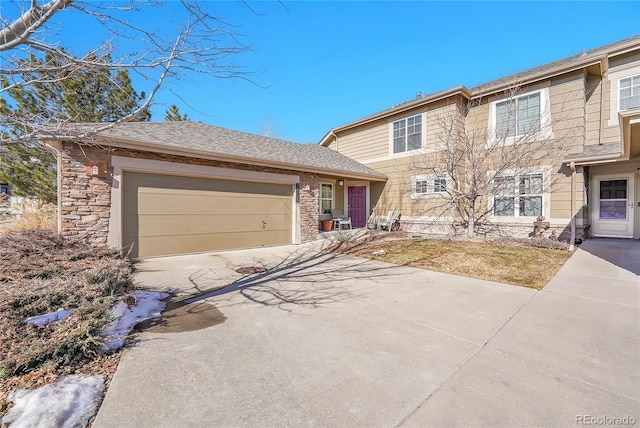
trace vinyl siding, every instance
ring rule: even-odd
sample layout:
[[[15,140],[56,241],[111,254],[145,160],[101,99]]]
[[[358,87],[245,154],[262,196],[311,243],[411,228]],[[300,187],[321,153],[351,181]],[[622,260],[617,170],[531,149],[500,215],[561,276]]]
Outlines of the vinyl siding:
[[[367,165],[387,175],[389,178],[383,189],[371,193],[372,202],[371,206],[377,216],[385,215],[391,210],[399,210],[404,217],[426,216],[431,217],[436,216],[436,209],[439,205],[438,198],[412,198],[412,178],[417,175],[427,175],[417,169],[420,163],[424,162],[428,163],[433,156],[429,154],[425,154],[419,157],[402,158],[373,163]]]
[[[585,82],[586,98],[585,141],[585,145],[600,144],[601,103],[601,98],[603,95],[603,88],[604,84],[599,75],[588,75]],[[603,117],[602,119],[607,119]]]
[[[549,90],[552,128],[555,139],[562,139],[569,146],[567,153],[580,153],[585,142],[586,137],[585,118],[585,89],[584,76],[582,72],[578,72],[552,81]]]
[[[620,141],[621,137],[619,124],[608,124],[617,114],[618,109],[616,105],[611,106],[611,91],[618,91],[618,78],[620,71],[627,75],[633,75],[640,74],[640,53],[634,53],[619,57],[610,62],[603,86],[604,90],[604,143],[616,143]]]
[[[331,147],[338,152],[355,160],[364,163],[368,160],[388,156],[389,152],[389,138],[388,123],[380,123],[351,132],[347,134],[341,134],[338,138],[337,142],[332,143]]]
[[[423,123],[423,137],[424,149],[433,150],[438,146],[438,132],[441,127],[442,121],[454,115],[460,115],[454,101],[437,103],[424,108],[402,113],[389,119],[382,119],[372,124],[365,125],[347,133],[340,133],[336,142],[332,141],[329,147],[355,160],[366,164],[408,155],[404,153],[397,155],[390,153],[390,127],[393,122],[408,117],[426,113],[426,119]]]

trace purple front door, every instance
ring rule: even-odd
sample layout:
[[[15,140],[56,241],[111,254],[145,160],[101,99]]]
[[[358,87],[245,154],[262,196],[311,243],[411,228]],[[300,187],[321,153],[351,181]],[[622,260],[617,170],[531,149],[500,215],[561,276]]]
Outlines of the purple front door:
[[[365,227],[366,223],[366,186],[348,186],[348,215],[351,219],[353,227]]]

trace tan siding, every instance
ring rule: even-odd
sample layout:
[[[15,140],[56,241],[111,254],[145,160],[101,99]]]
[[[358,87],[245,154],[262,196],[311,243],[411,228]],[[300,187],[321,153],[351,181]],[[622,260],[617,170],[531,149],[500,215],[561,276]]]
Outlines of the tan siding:
[[[438,147],[439,135],[443,122],[460,114],[454,102],[441,102],[422,109],[404,113],[395,117],[378,121],[358,128],[350,132],[339,134],[337,142],[332,142],[330,147],[344,155],[363,163],[389,158],[393,156],[390,152],[390,124],[394,121],[426,112],[426,121],[423,127],[425,148],[431,150]]]
[[[431,107],[427,113],[425,148],[428,150],[436,150],[442,146],[442,133],[450,124],[452,120],[460,120],[460,113],[455,103],[447,103]]]
[[[619,143],[621,138],[619,125],[613,125],[609,126],[608,121],[613,118],[611,114],[617,112],[617,106],[611,106],[611,90],[617,90],[617,82],[611,80],[611,74],[627,68],[631,73],[635,73],[631,69],[635,68],[637,73],[640,73],[640,54],[634,53],[627,55],[621,56],[611,60],[604,84],[604,139],[604,143]]]
[[[577,153],[582,152],[586,136],[585,121],[585,94],[584,90],[585,84],[583,74],[580,72],[565,76],[561,79],[554,79],[551,83],[549,90],[552,127],[555,138],[560,140],[571,147],[566,151],[570,153]]]
[[[466,122],[466,130],[469,135],[487,135],[487,129],[489,125],[490,103],[486,102],[472,107],[467,115]]]
[[[372,208],[377,216],[384,216],[391,210],[400,210],[401,214],[406,217],[425,216],[433,216],[435,215],[431,208],[438,205],[437,199],[411,199],[411,178],[415,175],[420,175],[419,171],[411,172],[416,166],[416,159],[410,158],[401,158],[399,159],[373,163],[368,165],[390,177],[382,190],[378,189],[376,193],[372,192]],[[430,155],[423,155],[422,160],[428,161]]]
[[[380,123],[370,127],[346,134],[341,134],[338,139],[337,145],[335,146],[340,153],[357,161],[362,162],[372,159],[388,156],[389,152],[389,132],[387,123]]]
[[[586,102],[586,138],[585,145],[595,144],[599,144],[600,136],[601,110],[601,103],[603,94],[603,83],[600,76],[589,75],[586,84],[587,95],[588,95]]]

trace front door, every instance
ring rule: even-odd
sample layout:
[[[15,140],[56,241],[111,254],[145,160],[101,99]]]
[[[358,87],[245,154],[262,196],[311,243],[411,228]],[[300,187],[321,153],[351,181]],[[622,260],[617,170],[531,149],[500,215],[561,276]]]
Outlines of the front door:
[[[622,174],[616,175],[598,176],[594,177],[594,188],[592,193],[594,197],[592,212],[593,235],[599,237],[610,237],[633,238],[634,232],[634,186],[633,174]]]
[[[348,214],[351,219],[353,227],[365,227],[366,223],[366,186],[348,186]]]

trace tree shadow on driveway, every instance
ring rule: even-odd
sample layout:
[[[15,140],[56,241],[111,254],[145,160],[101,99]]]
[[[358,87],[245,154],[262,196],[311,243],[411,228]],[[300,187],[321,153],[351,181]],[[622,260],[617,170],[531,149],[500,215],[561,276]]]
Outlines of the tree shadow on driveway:
[[[246,252],[238,251],[210,254],[215,260],[212,267],[206,266],[207,259],[202,259],[205,265],[199,264],[188,272],[189,292],[186,296],[183,289],[168,287],[164,289],[172,296],[169,301],[172,305],[188,305],[204,301],[214,302],[219,307],[250,303],[276,307],[282,310],[291,311],[297,306],[312,308],[339,302],[366,294],[369,285],[390,277],[397,266],[326,251],[316,246],[298,246],[295,251],[285,253],[276,249],[269,249]],[[147,279],[147,287],[156,288]],[[358,282],[366,277],[366,284]],[[247,275],[238,272],[252,272]]]

